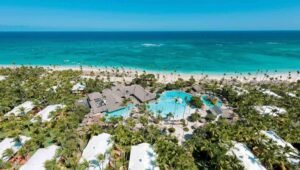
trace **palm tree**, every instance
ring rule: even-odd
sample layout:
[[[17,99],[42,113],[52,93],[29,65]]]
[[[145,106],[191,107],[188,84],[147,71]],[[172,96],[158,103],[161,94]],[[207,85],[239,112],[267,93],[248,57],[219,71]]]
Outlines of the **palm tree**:
[[[10,168],[10,164],[1,159],[0,160],[0,169],[9,169]]]
[[[44,163],[44,166],[46,170],[53,170],[57,169],[56,165],[56,161],[54,158],[53,160],[49,160]]]
[[[9,148],[10,149],[6,149],[3,153],[3,158],[9,159],[13,156],[15,152],[14,153],[13,149]]]
[[[178,97],[175,98],[174,112],[176,112],[177,108],[177,105],[179,102],[180,101]]]
[[[185,100],[185,104],[184,108],[183,119],[184,119],[186,111],[186,108],[188,104],[188,97],[186,95],[184,99]]]
[[[19,110],[21,115],[25,115],[25,109],[26,108],[23,107],[19,108]]]
[[[101,170],[103,170],[104,166],[103,168],[104,159],[105,161],[105,156],[104,155],[100,153],[97,157],[97,159],[101,164]]]
[[[170,112],[171,113],[169,113],[166,115],[169,122],[170,122],[171,118],[174,118],[174,114]]]
[[[84,162],[80,164],[79,165],[76,169],[78,168],[78,170],[84,170],[88,169],[89,165],[89,162],[85,160],[84,161]]]

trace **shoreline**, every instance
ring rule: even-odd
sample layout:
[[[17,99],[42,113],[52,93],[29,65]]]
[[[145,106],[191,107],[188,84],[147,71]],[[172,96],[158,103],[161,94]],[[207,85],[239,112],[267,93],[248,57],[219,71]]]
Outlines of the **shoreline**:
[[[300,80],[300,75],[298,70],[290,71],[263,71],[263,70],[252,72],[239,72],[231,73],[233,72],[221,73],[200,72],[198,73],[186,73],[174,71],[160,71],[146,70],[134,68],[122,67],[110,67],[98,66],[100,67],[92,66],[71,66],[65,65],[67,66],[61,65],[1,65],[0,63],[0,68],[16,68],[24,66],[25,67],[41,67],[47,70],[52,70],[61,71],[66,70],[83,71],[83,76],[92,78],[91,73],[96,74],[100,76],[100,78],[105,78],[108,76],[100,73],[111,73],[110,77],[112,81],[131,81],[136,75],[140,75],[144,73],[153,74],[155,75],[159,82],[164,83],[170,83],[176,81],[179,77],[186,81],[192,77],[197,81],[202,80],[232,80],[234,79],[242,82],[261,81],[270,81],[271,79],[292,82],[296,82]]]

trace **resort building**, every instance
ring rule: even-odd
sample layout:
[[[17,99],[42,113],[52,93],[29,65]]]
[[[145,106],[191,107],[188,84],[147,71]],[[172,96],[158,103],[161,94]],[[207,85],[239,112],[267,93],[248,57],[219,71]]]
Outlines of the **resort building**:
[[[107,166],[109,163],[109,159],[110,155],[109,150],[112,148],[113,144],[112,140],[111,139],[111,135],[106,133],[103,133],[97,136],[93,136],[89,141],[82,154],[82,156],[79,162],[82,163],[85,161],[88,161],[89,165],[89,169],[98,170],[104,170]],[[99,160],[99,155],[103,155],[103,160]]]
[[[232,90],[236,92],[238,96],[245,95],[243,94],[248,94],[249,92],[249,91],[241,87],[235,86],[233,86]]]
[[[28,101],[16,107],[12,110],[10,112],[6,113],[6,115],[10,115],[15,114],[13,115],[17,116],[21,114],[25,114],[32,110],[35,107],[33,103],[34,102]]]
[[[85,84],[81,83],[79,83],[75,84],[72,88],[72,93],[78,94],[76,93],[82,93],[85,89],[86,88]]]
[[[131,150],[129,164],[128,170],[159,170],[159,167],[157,166],[156,159],[156,154],[153,149],[151,145],[147,143],[142,143],[138,145],[136,145],[131,147]]]
[[[37,150],[34,154],[20,169],[21,170],[45,170],[45,168],[44,166],[46,161],[48,161],[54,159],[56,152],[59,147],[55,145],[51,145],[46,148],[42,148]]]
[[[286,110],[284,108],[280,108],[275,106],[256,106],[254,107],[259,113],[259,114],[263,115],[278,116],[278,115],[286,113]]]
[[[61,86],[58,85],[54,85],[56,86],[53,86],[47,89],[46,91],[50,91],[51,92],[56,93],[58,88]]]
[[[222,115],[223,113],[220,107],[216,106],[213,106],[209,108],[209,109],[213,115],[218,116],[218,115]]]
[[[78,106],[82,106],[88,108],[90,107],[88,102],[88,98],[86,97],[76,100],[75,105]]]
[[[258,159],[258,158],[254,156],[252,152],[249,150],[247,146],[242,143],[233,142],[234,146],[229,150],[228,155],[231,155],[236,157],[241,163],[244,166],[245,170],[266,170],[266,169],[261,163]]]
[[[136,104],[145,102],[156,99],[155,98],[155,94],[148,92],[141,86],[139,85],[126,86],[120,85],[116,85],[118,86],[114,86],[110,89],[104,89],[102,93],[96,92],[88,94],[88,101],[91,108],[91,112],[95,114],[97,113],[110,112],[118,110],[125,107],[124,102],[125,99],[129,99],[134,103]]]
[[[287,158],[287,159],[290,163],[294,165],[298,165],[300,162],[299,153],[297,149],[295,148],[289,143],[285,141],[276,134],[275,132],[271,131],[261,131],[262,135],[263,134],[269,139],[277,145],[283,149],[287,147],[291,149],[291,152],[285,154]]]
[[[272,91],[268,89],[264,90],[266,89],[262,89],[261,92],[264,94],[278,98],[282,98],[282,97]]]
[[[212,114],[216,116],[224,114],[223,113],[223,112],[221,108],[223,104],[222,104],[221,100],[217,97],[216,97],[213,95],[205,95],[201,96],[201,99],[207,111],[208,109]]]
[[[197,93],[199,93],[204,92],[204,91],[201,85],[193,85],[192,88],[193,91]]]
[[[1,76],[0,74],[0,81],[2,81],[6,79],[6,76]]]
[[[3,161],[7,161],[11,158],[6,156],[5,155],[5,151],[8,149],[12,149],[12,150],[14,154],[29,140],[30,140],[30,138],[25,136],[20,136],[17,138],[6,138],[2,141],[0,143],[0,159],[5,160]]]
[[[297,98],[297,95],[296,94],[291,92],[287,92],[286,94],[291,97]]]
[[[61,104],[58,104],[54,105],[50,105],[45,108],[41,111],[37,113],[36,117],[34,119],[39,116],[40,117],[41,117],[42,122],[46,122],[51,120],[51,113],[57,111],[59,109],[61,109],[65,107],[66,106]]]

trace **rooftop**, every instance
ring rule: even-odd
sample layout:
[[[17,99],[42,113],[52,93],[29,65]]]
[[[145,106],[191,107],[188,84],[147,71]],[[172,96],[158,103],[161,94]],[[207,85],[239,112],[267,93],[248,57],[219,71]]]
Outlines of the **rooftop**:
[[[89,102],[93,112],[96,113],[107,112],[111,112],[123,108],[123,102],[124,98],[130,98],[128,97],[133,96],[140,102],[144,102],[155,99],[155,94],[146,91],[143,87],[139,85],[126,86],[120,85],[116,85],[118,86],[114,86],[110,89],[107,89],[103,90],[102,94],[98,92],[96,92],[88,94],[88,96]]]
[[[201,85],[193,85],[192,88],[195,92],[202,92],[203,90]]]
[[[14,152],[15,154],[26,142],[26,141],[30,140],[30,138],[25,136],[19,136],[20,138],[20,142],[22,143],[17,143],[14,138],[6,138],[2,141],[0,143],[0,159],[2,159],[6,161],[10,159],[11,158],[5,157],[3,157],[3,153],[4,153],[6,149],[12,149]]]
[[[41,111],[37,113],[36,117],[39,116],[41,117],[42,121],[43,122],[50,121],[51,119],[50,115],[51,113],[56,111],[57,110],[65,107],[66,106],[61,104],[57,104],[55,105],[50,105],[45,108]]]
[[[297,95],[296,94],[291,92],[287,92],[287,94],[288,96],[297,98]]]
[[[86,86],[84,84],[80,83],[76,83],[72,88],[73,93],[74,92],[78,91],[82,91],[85,90]]]
[[[131,147],[131,150],[129,164],[129,170],[159,170],[159,168],[156,163],[156,154],[150,144],[146,143],[142,143],[138,145],[136,145]]]
[[[268,89],[265,90],[264,88],[261,92],[264,94],[278,98],[282,98],[282,97],[272,91]]]
[[[254,156],[252,152],[249,150],[247,146],[242,143],[233,142],[234,144],[234,146],[229,150],[228,154],[236,156],[236,157],[241,163],[244,166],[245,170],[266,170],[265,167],[263,167],[261,163],[258,159],[258,158]]]
[[[288,147],[293,151],[291,152],[286,154],[287,158],[288,161],[293,164],[299,164],[300,160],[298,156],[298,159],[293,158],[293,156],[297,156],[297,154],[299,154],[298,150],[295,148],[289,143],[285,141],[276,134],[275,132],[271,131],[261,131],[261,133],[265,135],[265,136],[271,140],[277,145],[283,148]]]
[[[109,161],[109,153],[108,153],[113,144],[111,139],[111,135],[106,133],[103,133],[97,136],[93,136],[89,141],[82,154],[82,156],[80,160],[80,164],[81,163],[85,160],[89,162],[89,166],[95,170],[102,170],[102,166],[104,168],[108,165]],[[99,154],[103,154],[104,158],[103,165],[99,165],[102,164],[98,161],[97,157]]]
[[[286,112],[287,111],[283,108],[281,108],[274,106],[255,106],[254,108],[259,112],[259,114],[266,115],[275,116],[279,116],[277,115],[282,114]]]
[[[23,113],[25,114],[32,110],[35,106],[34,106],[33,102],[29,101],[27,101],[20,105],[15,107],[14,109],[7,113],[5,114],[8,115],[15,114],[13,115],[17,116]],[[22,112],[22,107],[24,109]]]
[[[6,76],[4,76],[0,75],[0,81],[7,79],[6,78]]]
[[[223,113],[220,107],[216,106],[214,106],[209,109],[215,116],[223,114]]]
[[[53,159],[56,153],[56,151],[59,147],[55,145],[51,145],[46,148],[41,148],[37,150],[34,154],[20,169],[21,170],[43,170],[45,169],[44,165],[46,161],[51,160]]]

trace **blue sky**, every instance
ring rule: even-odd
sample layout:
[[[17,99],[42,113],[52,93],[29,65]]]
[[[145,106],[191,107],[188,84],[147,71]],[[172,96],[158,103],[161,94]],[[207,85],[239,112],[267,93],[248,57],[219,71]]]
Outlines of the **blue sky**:
[[[300,0],[0,0],[0,30],[4,31],[33,30],[51,30],[55,31],[59,30],[84,31],[135,31],[182,30],[300,30]]]

